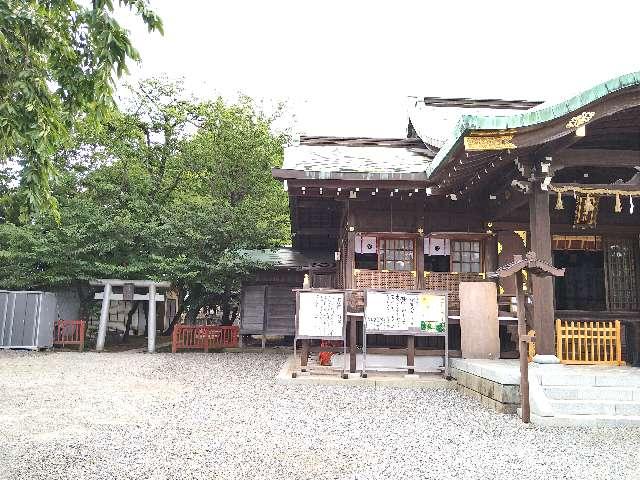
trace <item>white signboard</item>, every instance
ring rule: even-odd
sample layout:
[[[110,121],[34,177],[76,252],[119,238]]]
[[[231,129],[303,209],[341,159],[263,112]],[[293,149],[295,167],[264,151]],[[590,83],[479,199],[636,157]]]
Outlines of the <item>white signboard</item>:
[[[367,333],[380,333],[397,334],[404,333],[418,335],[446,335],[447,310],[446,299],[446,293],[389,291],[367,291],[365,306],[366,327]]]
[[[297,338],[330,338],[343,339],[344,312],[344,293],[323,293],[308,291],[299,291],[299,296],[297,318]]]

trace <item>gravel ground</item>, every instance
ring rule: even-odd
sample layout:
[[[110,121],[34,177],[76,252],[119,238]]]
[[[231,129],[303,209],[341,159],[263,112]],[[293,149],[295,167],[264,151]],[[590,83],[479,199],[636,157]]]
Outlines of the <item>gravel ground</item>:
[[[570,479],[640,479],[640,428],[567,429],[526,427],[514,416],[500,415],[453,391],[277,384],[275,378],[286,357],[280,354],[105,354],[0,352],[0,478],[15,479],[179,479],[185,478],[317,479]]]

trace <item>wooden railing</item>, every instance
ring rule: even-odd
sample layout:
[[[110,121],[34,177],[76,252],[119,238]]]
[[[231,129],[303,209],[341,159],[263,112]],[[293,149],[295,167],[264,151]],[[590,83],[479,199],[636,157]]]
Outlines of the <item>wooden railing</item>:
[[[72,345],[74,346],[78,346],[79,351],[83,351],[84,347],[85,339],[86,322],[82,320],[59,320],[54,323],[53,341],[53,345],[64,347]]]
[[[206,352],[210,349],[216,349],[234,347],[238,347],[239,337],[239,327],[235,326],[224,326],[206,325],[202,326],[192,325],[175,325],[172,337],[172,352],[174,353],[179,349],[200,349]]]
[[[392,289],[415,289],[417,285],[416,271],[396,271],[374,270],[354,270],[354,288],[369,288]]]
[[[417,277],[415,271],[392,271],[370,270],[354,270],[354,288],[408,289],[413,289],[417,288]],[[448,291],[449,310],[458,310],[460,305],[459,294],[459,286],[460,282],[471,281],[479,281],[485,278],[484,273],[462,273],[440,272],[425,272],[424,277],[424,288],[428,290]]]
[[[621,336],[620,321],[609,322],[575,321],[565,321],[558,319],[556,323],[556,353],[562,364],[597,364],[622,365]]]

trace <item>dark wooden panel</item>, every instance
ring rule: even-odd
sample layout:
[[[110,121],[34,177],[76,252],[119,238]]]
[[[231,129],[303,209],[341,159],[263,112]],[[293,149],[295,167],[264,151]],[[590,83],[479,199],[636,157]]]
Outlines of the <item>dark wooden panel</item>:
[[[296,286],[268,286],[266,295],[268,304],[267,307],[266,326],[265,333],[270,334],[295,335],[295,295],[292,290]]]
[[[257,334],[262,333],[264,320],[264,306],[265,286],[261,285],[257,286],[243,286],[242,292],[241,319],[240,325],[241,333],[246,334]]]

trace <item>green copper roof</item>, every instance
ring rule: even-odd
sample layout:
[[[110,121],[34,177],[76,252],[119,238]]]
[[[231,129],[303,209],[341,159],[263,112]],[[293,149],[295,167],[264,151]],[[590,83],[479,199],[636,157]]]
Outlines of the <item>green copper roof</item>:
[[[573,112],[611,93],[631,86],[640,85],[640,72],[635,72],[617,77],[594,87],[563,102],[525,111],[513,115],[501,116],[463,115],[458,122],[451,137],[442,147],[433,160],[428,171],[430,177],[434,170],[448,158],[469,130],[494,130],[509,129],[532,126],[556,119]]]

